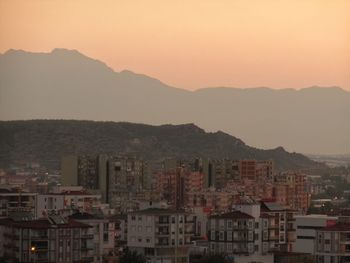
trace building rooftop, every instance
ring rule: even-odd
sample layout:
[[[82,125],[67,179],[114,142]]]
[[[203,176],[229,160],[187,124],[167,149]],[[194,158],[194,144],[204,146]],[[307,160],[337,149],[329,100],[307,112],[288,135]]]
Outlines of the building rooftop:
[[[220,214],[210,216],[210,218],[225,219],[241,218],[244,219],[254,219],[254,217],[245,213],[238,211],[233,211],[231,212]]]
[[[163,215],[172,214],[189,214],[183,210],[168,209],[162,208],[149,208],[147,209],[136,211],[128,213],[131,214],[147,214],[151,215],[156,214],[165,214]]]
[[[261,211],[266,212],[270,212],[287,211],[295,211],[293,210],[288,208],[284,206],[283,206],[276,202],[261,202]]]
[[[91,219],[92,220],[104,219],[104,217],[100,215],[93,214],[82,212],[79,212],[75,213],[68,217],[71,219],[80,220],[87,220]]]
[[[20,221],[14,221],[14,220],[10,218],[0,219],[0,225],[2,225],[11,226],[16,228],[37,229],[59,228],[89,228],[90,226],[86,224],[82,223],[72,220],[65,221],[64,223],[58,223],[51,219],[47,218],[38,219],[34,220]]]
[[[293,217],[298,218],[306,219],[311,218],[309,219],[314,218],[316,219],[317,218],[334,219],[338,219],[337,218],[336,216],[331,216],[323,214],[309,214],[307,215],[296,215]]]

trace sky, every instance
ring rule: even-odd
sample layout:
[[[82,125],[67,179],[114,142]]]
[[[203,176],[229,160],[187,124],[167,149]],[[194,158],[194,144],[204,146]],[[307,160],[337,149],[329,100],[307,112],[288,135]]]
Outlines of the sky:
[[[243,88],[264,86],[274,88],[302,88],[315,85],[324,86],[339,86],[350,91],[350,0],[199,0],[175,1],[153,0],[50,0],[41,1],[33,0],[0,0],[0,54],[10,49],[19,49],[36,52],[49,52],[55,48],[75,49],[88,56],[102,61],[117,71],[127,69],[154,77],[170,85],[191,90],[207,87],[226,86]]]

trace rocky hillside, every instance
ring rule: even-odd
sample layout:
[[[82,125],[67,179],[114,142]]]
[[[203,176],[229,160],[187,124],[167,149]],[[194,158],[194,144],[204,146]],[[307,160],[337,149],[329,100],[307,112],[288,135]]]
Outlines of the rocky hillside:
[[[314,168],[322,166],[301,154],[287,152],[281,147],[269,150],[261,150],[249,146],[239,139],[220,131],[212,133],[208,133],[193,124],[153,126],[149,125],[119,122],[102,122],[67,120],[33,120],[29,121],[0,121],[0,167],[5,167],[22,160],[39,162],[53,169],[59,168],[62,156],[68,154],[127,153],[142,157],[148,160],[155,160],[167,157],[190,158],[196,157],[227,158],[240,159],[244,158],[267,159],[274,159],[277,169],[302,169]]]

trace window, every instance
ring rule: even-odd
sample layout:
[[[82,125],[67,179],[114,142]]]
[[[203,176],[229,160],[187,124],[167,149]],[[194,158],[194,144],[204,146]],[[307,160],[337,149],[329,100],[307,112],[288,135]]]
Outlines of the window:
[[[233,220],[227,220],[227,229],[230,229],[231,230],[233,226],[232,221]]]
[[[150,243],[150,238],[146,238],[146,243]]]
[[[220,241],[224,241],[224,231],[220,231],[219,234],[219,239]]]
[[[138,221],[142,221],[142,216],[138,216]]]
[[[225,253],[225,243],[219,243],[219,252],[223,253],[224,251]]]
[[[134,237],[131,237],[131,241],[134,242],[136,241],[136,237],[132,236]]]
[[[219,226],[220,230],[223,230],[225,227],[225,221],[222,219],[220,219],[219,222]]]
[[[253,222],[250,220],[248,223],[249,230],[250,229],[254,228],[253,227]]]
[[[258,229],[259,227],[259,222],[256,222],[255,224],[255,228]]]
[[[138,231],[141,232],[142,230],[142,226],[138,226]]]
[[[103,240],[104,242],[108,242],[109,236],[108,238],[108,233],[104,233],[103,236]]]
[[[215,231],[212,230],[211,233],[211,238],[210,236],[211,240],[215,240]]]
[[[136,226],[131,226],[131,231],[134,231],[132,232],[136,231]]]
[[[267,228],[268,226],[268,221],[266,220],[264,220],[264,228]]]
[[[227,243],[227,252],[229,253],[233,251],[233,247],[232,243]]]
[[[255,245],[254,249],[255,249],[256,252],[259,251],[259,245]]]
[[[210,222],[211,224],[211,229],[215,229],[216,222],[213,218]]]
[[[227,231],[227,241],[232,241],[232,231]]]
[[[215,243],[211,243],[210,245],[211,251],[215,251]]]
[[[138,242],[142,242],[142,237],[138,237]]]
[[[248,239],[251,241],[253,241],[253,232],[251,231],[249,231],[248,235]]]
[[[269,231],[265,230],[263,232],[263,239],[266,240],[268,239],[268,232]]]
[[[136,220],[136,218],[133,214],[133,216],[131,216],[131,220],[134,221]]]
[[[104,231],[108,231],[108,223],[104,223],[103,225],[103,229]]]
[[[147,225],[146,230],[147,233],[151,233],[152,231],[152,227],[148,226]]]

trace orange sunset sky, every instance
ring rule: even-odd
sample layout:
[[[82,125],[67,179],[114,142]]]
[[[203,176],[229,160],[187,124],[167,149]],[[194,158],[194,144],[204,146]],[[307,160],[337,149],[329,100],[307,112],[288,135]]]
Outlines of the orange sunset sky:
[[[10,49],[20,49],[37,52],[49,52],[56,47],[75,49],[88,56],[105,62],[116,71],[127,69],[157,78],[170,85],[193,90],[204,87],[215,86],[249,87],[264,86],[275,88],[301,88],[314,85],[327,86],[337,85],[350,91],[350,0],[189,0],[185,1],[149,0],[102,1],[98,0],[61,0],[53,1],[21,0],[0,0],[0,54]]]

